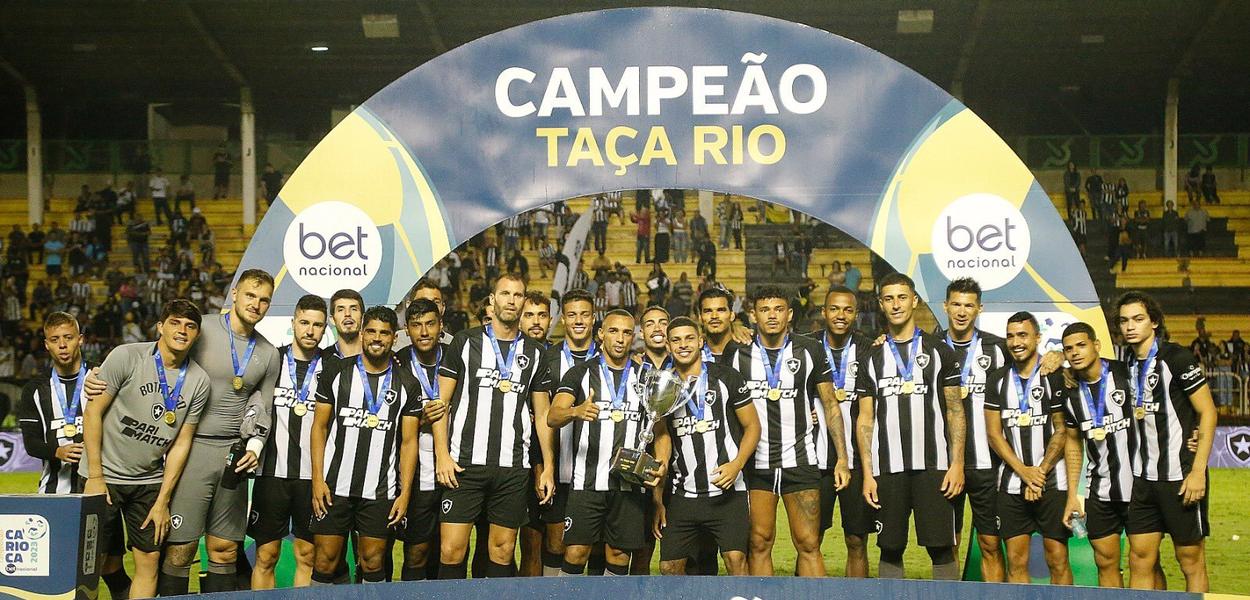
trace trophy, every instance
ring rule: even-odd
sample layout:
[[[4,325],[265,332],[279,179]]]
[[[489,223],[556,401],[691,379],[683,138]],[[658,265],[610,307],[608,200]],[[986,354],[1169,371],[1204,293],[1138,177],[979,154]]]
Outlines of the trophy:
[[[656,421],[670,415],[679,408],[683,383],[679,376],[672,370],[649,369],[644,376],[642,398],[644,413],[641,431],[635,447],[629,447],[628,443],[617,451],[613,459],[612,467],[623,480],[639,485],[644,485],[653,478],[647,473],[659,468],[659,462],[644,450],[653,439],[653,427]]]

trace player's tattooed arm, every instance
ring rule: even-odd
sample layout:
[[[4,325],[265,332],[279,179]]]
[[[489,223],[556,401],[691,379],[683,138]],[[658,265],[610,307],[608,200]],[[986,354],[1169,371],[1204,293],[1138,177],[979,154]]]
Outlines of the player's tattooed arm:
[[[820,383],[817,388],[826,416],[826,425],[829,431],[830,439],[834,445],[837,459],[834,471],[835,489],[839,491],[849,485],[851,475],[849,469],[848,446],[844,433],[844,426],[840,407],[836,398],[833,383],[827,380]]]
[[[859,400],[860,408],[857,419],[856,432],[861,464],[866,473],[870,472],[869,468],[872,463],[871,451],[872,447],[872,438],[874,431],[874,398],[870,396],[861,396]]]
[[[1062,412],[1053,412],[1050,419],[1053,426],[1053,434],[1046,448],[1041,465],[1043,472],[1049,473],[1064,454],[1066,449],[1067,429]]]
[[[943,391],[946,407],[946,413],[952,469],[956,466],[962,469],[964,458],[966,427],[966,416],[964,410],[959,387],[955,386],[944,386]]]
[[[1065,433],[1061,436],[1064,440],[1065,466],[1067,474],[1068,488],[1066,506],[1063,517],[1063,524],[1071,529],[1071,518],[1073,511],[1083,516],[1084,512],[1079,495],[1079,482],[1084,450],[1078,427],[1065,427]]]

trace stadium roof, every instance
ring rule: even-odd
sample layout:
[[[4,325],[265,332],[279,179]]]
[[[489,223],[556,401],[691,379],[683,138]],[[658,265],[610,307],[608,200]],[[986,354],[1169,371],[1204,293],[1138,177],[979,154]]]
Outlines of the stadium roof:
[[[230,120],[241,80],[254,89],[261,130],[313,136],[328,125],[328,108],[355,105],[400,75],[447,50],[509,27],[563,14],[636,3],[540,0],[411,1],[311,0],[280,2],[233,0],[68,2],[41,0],[14,0],[0,5],[0,60],[37,89],[45,114],[45,135],[52,137],[143,137],[148,102],[172,102],[198,116],[216,111]],[[1168,78],[1179,75],[1182,132],[1250,131],[1250,2],[1229,0],[1103,0],[1096,1],[932,0],[927,3],[874,0],[830,1],[746,0],[695,3],[778,17],[837,33],[887,54],[949,90],[962,78],[964,101],[1003,134],[1082,133],[1142,133],[1160,130]],[[23,92],[11,78],[0,75],[0,112],[19,116]],[[25,128],[21,118],[0,119],[0,137],[21,137]]]

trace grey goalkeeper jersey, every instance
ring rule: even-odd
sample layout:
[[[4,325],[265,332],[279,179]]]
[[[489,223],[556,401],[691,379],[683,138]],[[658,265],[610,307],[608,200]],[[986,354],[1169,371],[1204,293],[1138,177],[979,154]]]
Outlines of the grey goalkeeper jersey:
[[[193,425],[199,422],[210,393],[210,384],[207,374],[192,360],[188,360],[186,376],[176,402],[175,422],[169,425],[164,419],[165,407],[155,363],[156,342],[122,344],[109,353],[101,366],[99,376],[107,385],[105,393],[114,399],[102,417],[102,436],[101,465],[106,483],[129,485],[160,483],[163,479],[164,455],[185,423]],[[179,368],[165,368],[165,377],[170,394],[174,393],[179,375]],[[79,472],[84,477],[88,476],[86,459],[79,464]]]
[[[231,332],[226,324],[224,314],[205,316],[200,335],[193,346],[191,356],[203,369],[210,379],[211,395],[200,422],[196,435],[206,437],[259,439],[262,444],[272,425],[272,406],[274,389],[281,365],[279,352],[265,337],[255,331],[256,347],[244,370],[242,390],[235,390],[232,384],[235,375],[231,350],[231,336],[240,364],[246,354],[248,339]]]

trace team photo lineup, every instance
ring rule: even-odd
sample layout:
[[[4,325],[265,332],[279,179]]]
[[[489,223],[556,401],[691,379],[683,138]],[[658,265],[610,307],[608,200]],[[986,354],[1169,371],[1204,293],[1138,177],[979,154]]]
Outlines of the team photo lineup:
[[[1176,560],[1189,591],[1207,591],[1205,539],[1209,534],[1207,465],[1217,413],[1202,368],[1190,351],[1168,340],[1161,306],[1147,294],[1129,291],[1107,309],[1115,339],[1100,339],[1095,324],[1074,322],[1061,329],[1061,348],[1046,350],[1037,317],[1015,312],[1000,332],[980,329],[982,287],[971,277],[951,281],[940,299],[949,327],[926,332],[918,320],[925,302],[910,277],[893,271],[874,280],[871,292],[834,282],[807,290],[801,304],[787,287],[764,285],[736,294],[710,277],[679,311],[654,298],[613,308],[580,277],[554,298],[535,288],[510,259],[505,270],[492,239],[483,250],[495,266],[474,277],[481,307],[474,319],[457,307],[443,262],[416,283],[399,307],[369,306],[355,289],[298,298],[289,325],[291,343],[278,348],[257,330],[274,296],[274,276],[256,268],[239,273],[222,314],[203,314],[193,302],[177,299],[160,307],[156,341],[117,345],[98,366],[83,362],[77,318],[54,311],[42,323],[52,376],[28,383],[18,412],[28,447],[47,447],[39,492],[105,494],[109,500],[101,540],[101,576],[114,598],[186,595],[198,561],[200,592],[272,588],[284,544],[295,557],[294,586],[479,577],[607,575],[774,575],[779,513],[783,508],[797,576],[828,576],[821,547],[826,535],[844,538],[847,577],[869,577],[868,545],[875,537],[878,577],[902,579],[909,540],[925,547],[934,580],[962,579],[960,553],[975,543],[986,582],[1029,583],[1032,536],[1039,535],[1051,584],[1073,584],[1069,538],[1089,538],[1100,586],[1168,589],[1161,562]],[[561,258],[543,233],[538,253],[544,276]],[[1160,556],[1163,536],[1170,536],[1176,556]],[[976,539],[960,539],[968,511]],[[248,537],[255,541],[254,565],[243,552]]]

